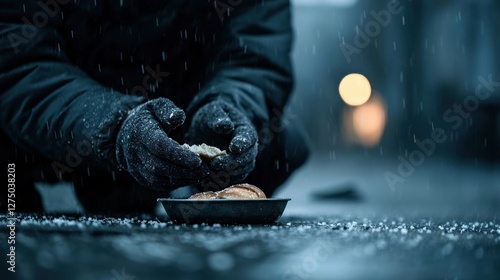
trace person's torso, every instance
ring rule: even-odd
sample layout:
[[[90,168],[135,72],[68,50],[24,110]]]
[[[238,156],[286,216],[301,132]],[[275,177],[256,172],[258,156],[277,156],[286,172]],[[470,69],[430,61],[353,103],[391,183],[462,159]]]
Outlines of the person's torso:
[[[192,2],[179,0],[169,1],[145,1],[115,0],[109,1],[91,0],[89,1],[79,1],[77,5],[71,2],[62,7],[64,22],[63,34],[66,39],[64,48],[73,62],[100,83],[115,89],[126,94],[143,95],[153,98],[161,96],[169,98],[181,107],[185,107],[204,81],[205,68],[202,56],[202,50],[212,39],[214,28],[220,27],[220,22],[215,14],[213,4],[208,1],[196,1]]]

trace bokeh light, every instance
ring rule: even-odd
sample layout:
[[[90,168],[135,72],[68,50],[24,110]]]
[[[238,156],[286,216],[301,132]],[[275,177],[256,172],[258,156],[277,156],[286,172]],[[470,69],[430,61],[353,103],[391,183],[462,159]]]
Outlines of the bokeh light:
[[[350,144],[359,144],[365,147],[373,147],[380,143],[380,141],[384,133],[387,119],[387,111],[384,100],[380,94],[374,91],[369,100],[364,104],[353,108],[349,107],[345,108],[343,115],[343,138]]]
[[[354,130],[359,142],[364,146],[368,147],[372,147],[378,144],[380,141],[384,131],[386,122],[386,113],[383,101],[378,96],[374,96],[367,103],[355,108],[353,111],[352,119]]]
[[[340,83],[339,88],[339,92],[341,97],[343,101],[349,105],[354,106],[358,106],[363,104],[367,102],[370,97],[371,93],[371,87],[370,83],[366,77],[360,74],[354,73],[348,75],[344,77]]]

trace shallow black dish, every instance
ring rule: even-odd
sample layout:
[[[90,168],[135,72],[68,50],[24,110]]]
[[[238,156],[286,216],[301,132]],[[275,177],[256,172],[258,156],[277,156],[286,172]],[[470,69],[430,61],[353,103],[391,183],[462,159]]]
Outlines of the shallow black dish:
[[[286,198],[248,199],[221,199],[205,200],[158,198],[158,201],[161,202],[169,217],[175,223],[184,224],[198,224],[202,223],[213,224],[265,224],[274,223],[283,213],[287,204],[290,199]]]

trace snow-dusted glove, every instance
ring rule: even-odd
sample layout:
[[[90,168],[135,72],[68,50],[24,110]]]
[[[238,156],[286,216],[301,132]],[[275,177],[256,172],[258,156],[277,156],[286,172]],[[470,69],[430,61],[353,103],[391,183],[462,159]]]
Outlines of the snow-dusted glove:
[[[184,148],[168,136],[171,131],[185,122],[185,113],[166,98],[158,98],[140,105],[129,112],[118,133],[116,143],[116,157],[121,168],[126,170],[141,184],[159,190],[170,190],[182,186],[194,184],[209,174],[209,169],[201,160],[198,155]]]
[[[211,170],[216,172],[227,172],[230,178],[231,183],[241,182],[255,168],[255,160],[258,152],[257,141],[257,133],[255,127],[247,117],[234,106],[227,102],[218,100],[219,101],[213,101],[201,107],[194,115],[189,129],[186,135],[187,142],[191,144],[198,144],[205,143],[228,151],[228,154],[214,158],[208,165]]]

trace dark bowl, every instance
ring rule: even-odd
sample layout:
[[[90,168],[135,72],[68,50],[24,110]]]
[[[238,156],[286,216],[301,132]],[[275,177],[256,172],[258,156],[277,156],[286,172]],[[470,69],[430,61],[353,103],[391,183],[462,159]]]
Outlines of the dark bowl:
[[[199,224],[203,223],[212,224],[267,224],[274,223],[283,213],[287,204],[290,199],[286,198],[248,199],[218,199],[208,200],[186,199],[181,199],[159,198],[158,201],[161,202],[169,217],[174,223],[183,224]]]

